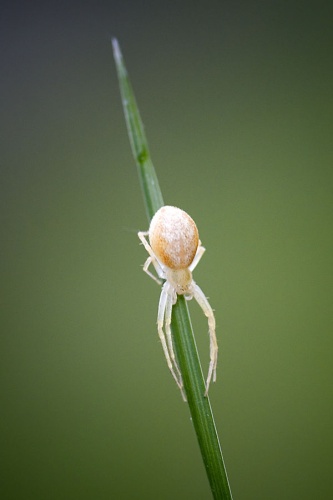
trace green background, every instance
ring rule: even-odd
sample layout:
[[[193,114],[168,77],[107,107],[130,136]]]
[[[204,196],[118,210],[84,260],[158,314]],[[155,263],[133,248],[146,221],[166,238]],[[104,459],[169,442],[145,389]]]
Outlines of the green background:
[[[196,220],[206,252],[194,275],[216,311],[220,352],[217,381],[210,394],[233,494],[236,500],[325,499],[333,497],[332,306],[333,195],[331,14],[328,2],[244,1],[168,2],[108,1],[59,3],[54,2],[4,3],[0,23],[1,59],[1,254],[0,417],[1,498],[5,500],[48,499],[209,499],[210,492],[188,412],[166,366],[155,327],[159,289],[141,270],[146,255],[135,233],[148,227],[136,172],[126,132],[110,42],[111,35],[119,39],[141,111],[165,202],[185,209]],[[189,304],[204,369],[208,363],[207,324],[195,302]]]

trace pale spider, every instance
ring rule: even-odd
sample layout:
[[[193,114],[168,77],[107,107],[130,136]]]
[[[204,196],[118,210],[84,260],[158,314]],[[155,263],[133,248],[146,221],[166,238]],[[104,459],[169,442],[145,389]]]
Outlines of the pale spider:
[[[137,233],[149,256],[142,269],[161,286],[162,280],[166,280],[162,287],[159,303],[157,320],[158,334],[161,341],[165,357],[169,368],[181,392],[184,402],[186,400],[181,373],[175,357],[171,329],[172,306],[177,302],[177,295],[184,295],[187,300],[195,298],[208,320],[210,343],[210,361],[206,385],[205,396],[207,396],[211,379],[215,382],[218,350],[215,328],[215,319],[213,311],[203,292],[192,278],[192,272],[196,267],[205,251],[200,241],[197,226],[191,217],[181,209],[171,206],[163,206],[155,214],[150,223],[149,231]],[[159,279],[149,271],[149,264],[153,264]],[[149,236],[149,243],[145,237]]]

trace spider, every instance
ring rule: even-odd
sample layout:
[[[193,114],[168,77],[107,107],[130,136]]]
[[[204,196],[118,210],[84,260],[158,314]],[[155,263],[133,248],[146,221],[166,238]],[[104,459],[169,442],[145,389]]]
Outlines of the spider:
[[[177,295],[183,295],[188,300],[195,299],[208,319],[210,343],[210,360],[204,396],[207,396],[211,379],[216,382],[216,373],[218,349],[215,328],[215,319],[213,311],[206,297],[201,289],[192,278],[192,272],[199,262],[205,251],[200,241],[197,227],[194,221],[184,210],[171,206],[163,206],[155,214],[150,223],[149,231],[137,233],[149,255],[143,267],[144,271],[162,287],[158,308],[157,323],[158,333],[163,349],[167,364],[180,390],[184,401],[186,400],[181,372],[175,357],[171,329],[172,306],[177,302]],[[158,278],[148,269],[151,263],[155,268]],[[149,244],[146,237],[149,236]]]

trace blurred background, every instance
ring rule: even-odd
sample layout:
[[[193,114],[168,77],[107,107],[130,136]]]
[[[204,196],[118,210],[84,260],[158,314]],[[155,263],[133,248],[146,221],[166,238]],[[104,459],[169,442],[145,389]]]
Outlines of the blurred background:
[[[330,2],[238,2],[210,0],[204,2],[102,1],[88,2],[5,2],[1,9],[1,251],[0,418],[1,498],[5,500],[48,499],[209,499],[211,495],[188,410],[166,366],[156,330],[156,316],[160,290],[140,268],[147,257],[135,233],[149,228],[124,121],[110,40],[115,35],[119,40],[140,108],[165,201],[185,209],[196,221],[206,253],[194,275],[216,312],[220,353],[217,382],[209,392],[235,500],[326,499],[333,497],[332,298],[333,203],[332,134],[332,47]],[[188,304],[205,373],[208,365],[207,323],[195,302]]]

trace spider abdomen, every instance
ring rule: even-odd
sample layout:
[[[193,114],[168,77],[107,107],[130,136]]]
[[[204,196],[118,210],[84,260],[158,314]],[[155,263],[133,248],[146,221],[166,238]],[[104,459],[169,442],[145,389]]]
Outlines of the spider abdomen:
[[[195,256],[199,242],[199,236],[196,224],[190,216],[184,211],[178,208],[171,206],[165,206],[158,210],[151,221],[149,231],[149,238],[150,244],[155,254],[162,264],[171,269],[185,269],[189,267]]]

